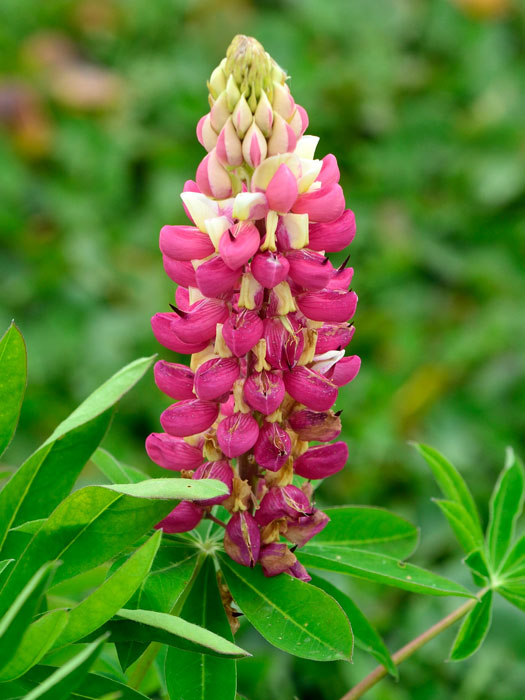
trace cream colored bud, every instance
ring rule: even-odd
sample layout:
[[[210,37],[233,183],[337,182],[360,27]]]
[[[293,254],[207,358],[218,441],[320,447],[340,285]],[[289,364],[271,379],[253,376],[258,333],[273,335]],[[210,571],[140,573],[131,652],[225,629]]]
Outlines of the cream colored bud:
[[[287,85],[280,84],[274,82],[273,99],[272,103],[274,111],[278,113],[287,122],[292,116],[295,109],[295,104]]]
[[[258,167],[265,158],[267,153],[267,143],[263,134],[255,122],[252,123],[245,135],[242,144],[242,151],[245,161],[250,167],[254,168]]]
[[[230,115],[230,110],[228,104],[227,96],[225,91],[223,91],[214,103],[210,111],[211,125],[216,132],[219,133]]]
[[[241,93],[234,79],[233,75],[230,74],[227,81],[226,88],[227,103],[230,112],[232,112],[235,106],[241,97]]]
[[[267,139],[271,134],[273,119],[273,111],[272,106],[264,90],[261,93],[254,116],[255,122],[263,134]]]
[[[223,70],[223,66],[227,60],[223,58],[223,60],[219,66],[216,67],[212,73],[208,82],[208,88],[213,98],[216,99],[219,95],[226,87],[226,77]]]
[[[243,138],[253,121],[253,116],[244,96],[241,96],[233,110],[232,117],[233,124],[239,138]]]

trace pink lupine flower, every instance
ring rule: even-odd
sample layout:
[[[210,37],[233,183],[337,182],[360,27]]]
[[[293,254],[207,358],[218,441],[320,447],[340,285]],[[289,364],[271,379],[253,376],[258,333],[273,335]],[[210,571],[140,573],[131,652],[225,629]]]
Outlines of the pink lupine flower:
[[[284,73],[256,40],[238,36],[209,80],[210,110],[197,124],[197,138],[206,151],[193,180],[186,180],[181,196],[188,223],[162,227],[159,242],[166,274],[178,285],[172,313],[157,313],[151,320],[156,340],[173,352],[192,355],[191,366],[160,360],[155,367],[155,382],[175,402],[160,415],[164,433],[152,433],[145,442],[149,457],[160,466],[175,471],[192,470],[194,479],[216,478],[226,484],[229,494],[197,503],[182,502],[158,526],[171,533],[190,530],[219,503],[230,513],[224,536],[224,550],[241,565],[254,566],[259,560],[267,577],[285,573],[309,582],[310,576],[280,536],[301,547],[325,526],[329,518],[311,505],[312,485],[297,488],[292,478],[321,479],[341,471],[349,454],[344,442],[331,443],[341,432],[340,414],[332,410],[340,388],[355,379],[361,362],[356,355],[344,356],[355,331],[350,321],[356,310],[357,296],[350,288],[354,272],[347,259],[336,269],[327,255],[347,248],[355,234],[355,215],[346,207],[336,158],[332,153],[316,159],[317,137],[306,134],[308,115],[293,99]]]

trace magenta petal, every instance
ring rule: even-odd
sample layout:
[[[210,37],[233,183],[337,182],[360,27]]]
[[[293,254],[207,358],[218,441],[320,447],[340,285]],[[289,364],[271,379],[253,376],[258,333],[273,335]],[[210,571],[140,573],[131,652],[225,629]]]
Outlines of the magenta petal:
[[[278,409],[281,404],[285,394],[285,388],[283,380],[279,373],[263,371],[261,372],[254,372],[245,379],[243,390],[245,402],[254,410],[258,411],[264,415],[269,415]]]
[[[317,179],[321,184],[323,188],[338,183],[340,178],[340,172],[338,166],[336,157],[332,154],[329,154],[322,159],[323,165]]]
[[[355,331],[355,327],[346,325],[324,324],[318,331],[315,353],[319,355],[332,350],[344,349],[350,343]]]
[[[286,462],[291,452],[291,439],[288,433],[277,423],[270,423],[265,421],[260,429],[259,435],[257,441],[254,446],[254,456],[258,465],[264,468],[274,472],[282,468]]]
[[[232,389],[234,383],[240,373],[238,360],[234,358],[214,358],[205,362],[196,370],[195,377],[195,390],[198,397],[204,400],[215,400],[224,394],[229,393]]]
[[[202,233],[197,227],[182,225],[177,225],[173,226],[167,225],[161,228],[159,243],[161,252],[171,258],[180,261],[190,261],[193,259],[200,259],[210,256],[214,251],[214,247],[207,233]]]
[[[268,289],[274,288],[278,284],[286,279],[290,267],[288,259],[281,254],[268,251],[264,253],[258,253],[253,259],[251,265],[251,271],[256,280],[264,287]]]
[[[337,437],[341,431],[341,422],[339,417],[331,412],[317,412],[306,409],[302,409],[291,414],[289,421],[291,427],[301,440],[310,441],[329,442]]]
[[[301,547],[305,544],[317,534],[324,529],[330,520],[328,516],[321,511],[317,510],[312,514],[307,516],[301,517],[296,520],[287,523],[287,529],[284,535],[288,540]]]
[[[219,409],[218,404],[198,399],[183,400],[171,406],[162,413],[160,417],[160,421],[164,430],[171,435],[184,437],[200,433],[208,429],[214,422],[218,415]]]
[[[226,344],[233,354],[238,357],[242,357],[255,346],[262,336],[263,332],[263,323],[258,314],[252,311],[244,309],[237,314],[231,314],[224,324],[222,331],[223,337]]]
[[[322,479],[331,476],[343,469],[348,458],[348,448],[345,442],[340,441],[335,443],[326,445],[320,445],[309,448],[306,452],[296,459],[293,466],[295,473],[307,479]]]
[[[289,485],[284,487],[272,487],[265,495],[260,502],[260,506],[256,513],[255,518],[258,524],[262,527],[277,519],[284,518],[296,519],[307,514],[312,510],[307,496],[297,487],[293,485]]]
[[[361,359],[356,355],[344,357],[336,363],[330,371],[329,376],[330,380],[339,387],[346,385],[356,377],[360,369],[361,363]]]
[[[178,533],[190,531],[196,527],[202,519],[203,515],[202,509],[190,501],[181,501],[174,509],[171,513],[158,523],[154,528],[161,529],[167,533]]]
[[[358,298],[355,292],[347,292],[339,290],[323,290],[315,292],[307,292],[298,296],[296,300],[300,310],[309,319],[318,321],[335,322],[342,322],[347,321],[352,318],[355,312]]]
[[[151,320],[152,329],[157,341],[165,347],[175,352],[183,354],[190,354],[199,352],[205,349],[208,344],[208,340],[196,343],[186,343],[179,338],[174,329],[174,319],[179,317],[173,313],[160,313],[154,315]]]
[[[326,257],[318,253],[304,249],[302,250],[292,251],[288,252],[286,256],[290,266],[289,273],[290,278],[298,285],[310,290],[320,290],[326,287],[334,273],[334,269]]]
[[[293,333],[289,333],[278,318],[269,318],[264,321],[264,337],[266,341],[266,358],[269,364],[275,369],[287,370],[294,367],[298,362],[304,348],[304,339],[302,331],[299,325],[290,315],[288,318],[293,329]]]
[[[227,525],[224,537],[224,548],[227,554],[235,561],[243,566],[253,567],[259,558],[260,550],[260,535],[259,528],[253,516],[247,512],[237,512],[232,515]]]
[[[178,285],[175,292],[175,299],[176,307],[182,311],[186,312],[190,311],[191,307],[189,296],[189,291],[184,287]]]
[[[146,451],[151,460],[160,466],[167,469],[178,471],[183,469],[192,470],[197,468],[203,461],[202,453],[200,449],[188,444],[181,438],[164,433],[151,433],[146,440]]]
[[[298,187],[296,178],[288,166],[283,163],[279,167],[268,184],[266,191],[266,196],[270,209],[282,213],[286,213],[290,211],[298,196]]]
[[[204,296],[218,298],[224,295],[232,293],[241,275],[242,269],[235,270],[231,270],[219,256],[215,256],[198,267],[196,273],[196,283],[192,286],[197,286]]]
[[[275,576],[288,571],[297,561],[296,557],[289,549],[286,543],[282,542],[273,542],[261,548],[259,560],[263,569],[264,575],[268,577]]]
[[[174,330],[183,342],[192,343],[190,342],[208,341],[215,337],[217,324],[221,323],[227,319],[229,314],[228,309],[225,303],[212,299],[200,301],[191,306],[191,310],[180,317],[174,320]]]
[[[321,250],[327,252],[334,252],[341,251],[351,243],[355,235],[356,229],[355,217],[353,212],[348,209],[342,213],[340,217],[336,220],[328,223],[320,223],[310,224],[309,229],[309,248],[316,250]]]
[[[339,184],[333,184],[312,192],[299,195],[291,210],[295,213],[306,213],[311,221],[320,223],[331,222],[339,218],[344,211],[345,203],[343,192]]]
[[[219,446],[226,456],[231,458],[240,456],[251,449],[256,442],[259,432],[259,427],[256,420],[250,414],[235,413],[223,419],[218,425],[216,433]]]
[[[260,234],[255,225],[250,222],[240,222],[223,234],[219,243],[219,252],[221,257],[224,262],[231,270],[236,271],[248,262],[253,255],[257,252],[261,242]]]
[[[351,282],[353,278],[354,271],[352,267],[341,270],[336,270],[334,274],[327,285],[328,289],[342,290],[346,291],[350,286]]]
[[[311,577],[308,573],[305,567],[298,561],[288,570],[289,574],[296,578],[305,582],[311,581]]]
[[[324,376],[304,366],[297,366],[292,371],[284,373],[284,383],[287,391],[295,400],[316,411],[325,411],[332,407],[337,398],[338,392],[337,386],[330,381]]]
[[[163,263],[166,274],[176,283],[186,287],[197,287],[195,272],[191,262],[176,260],[164,254],[163,257]]]
[[[154,365],[154,376],[156,384],[159,389],[170,397],[178,400],[196,398],[193,392],[194,374],[190,368],[182,364],[172,363],[161,360]]]
[[[228,493],[224,495],[198,501],[199,505],[208,506],[215,505],[222,502],[228,498],[232,492],[233,480],[234,474],[232,468],[227,460],[219,460],[221,461],[208,462],[200,465],[191,478],[196,479],[215,479],[220,481],[226,485],[228,489]]]

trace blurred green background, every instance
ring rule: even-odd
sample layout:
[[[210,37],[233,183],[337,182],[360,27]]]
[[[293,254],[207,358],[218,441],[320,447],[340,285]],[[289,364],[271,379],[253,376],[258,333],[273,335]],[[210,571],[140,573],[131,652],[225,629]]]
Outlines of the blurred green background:
[[[18,436],[7,457],[12,464],[26,456],[86,394],[130,359],[160,351],[150,331],[149,317],[172,301],[173,285],[164,274],[157,243],[160,226],[185,221],[178,194],[204,154],[194,135],[196,122],[207,110],[206,80],[235,33],[254,34],[291,76],[292,94],[310,112],[310,132],[321,136],[318,155],[337,154],[348,204],[356,213],[359,233],[351,249],[359,302],[352,352],[363,356],[362,373],[339,397],[351,457],[347,470],[322,486],[319,502],[376,504],[398,511],[422,526],[422,545],[414,560],[468,583],[459,552],[430,498],[438,493],[429,473],[406,442],[411,439],[428,441],[456,461],[471,484],[485,516],[489,492],[509,443],[525,456],[525,259],[524,4],[518,0],[192,0],[2,0],[0,7],[0,326],[15,318],[28,341],[30,381]],[[516,611],[499,602],[494,627],[483,650],[465,664],[442,664],[452,635],[434,642],[403,667],[401,684],[386,680],[367,696],[372,700],[522,700],[525,696],[525,623]],[[240,663],[240,690],[251,700],[336,700],[374,665],[358,651],[353,665],[307,663],[276,653],[254,633],[243,643],[256,652],[255,659]],[[353,581],[349,590],[383,632],[392,651],[438,619],[455,602],[428,599]],[[146,469],[143,441],[167,403],[149,376],[123,403],[105,445],[123,460]]]

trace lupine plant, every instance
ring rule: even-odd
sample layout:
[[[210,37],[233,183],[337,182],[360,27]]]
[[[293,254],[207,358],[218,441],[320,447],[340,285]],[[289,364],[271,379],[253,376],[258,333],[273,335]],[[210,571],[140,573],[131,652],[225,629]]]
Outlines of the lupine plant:
[[[354,214],[346,209],[335,156],[313,157],[318,138],[307,134],[307,112],[293,101],[282,70],[254,39],[238,36],[209,80],[210,111],[197,125],[197,135],[207,153],[181,195],[190,224],[164,226],[159,237],[165,270],[177,286],[172,312],[157,314],[152,321],[155,337],[172,352],[191,355],[190,365],[161,360],[154,365],[155,382],[174,402],[161,415],[162,430],[146,438],[148,457],[167,471],[166,478],[149,478],[145,471],[123,464],[100,446],[112,421],[117,401],[149,370],[155,358],[138,359],[118,372],[88,397],[15,472],[7,468],[0,496],[0,694],[1,700],[89,698],[227,700],[250,696],[250,687],[237,689],[236,664],[251,654],[234,640],[240,625],[252,625],[268,642],[283,651],[312,661],[351,662],[354,646],[377,659],[378,667],[340,700],[358,699],[387,674],[398,677],[398,665],[439,633],[462,619],[449,658],[461,661],[479,649],[490,627],[494,593],[525,611],[525,537],[515,538],[516,523],[523,506],[524,470],[510,449],[492,496],[486,533],[466,483],[452,464],[428,445],[414,445],[430,468],[445,498],[436,501],[465,554],[464,563],[472,575],[473,589],[405,561],[417,544],[418,530],[405,519],[381,508],[361,506],[316,508],[316,486],[345,467],[349,450],[338,438],[342,423],[334,407],[339,389],[357,377],[360,360],[344,352],[352,338],[357,296],[349,288],[353,271],[344,263],[335,269],[328,254],[346,249],[355,234]],[[392,655],[373,626],[345,591],[344,577],[353,577],[432,596],[455,596],[466,599],[459,608]],[[26,350],[21,333],[13,323],[0,341],[0,454],[8,447],[16,428],[26,386]],[[83,469],[88,462],[97,468],[105,483],[87,485]]]

